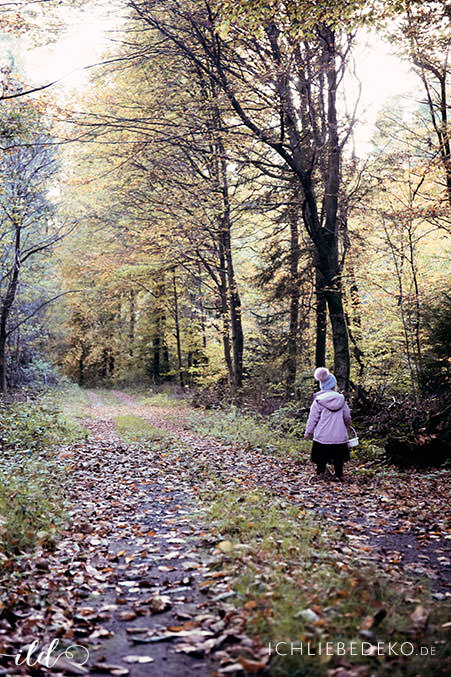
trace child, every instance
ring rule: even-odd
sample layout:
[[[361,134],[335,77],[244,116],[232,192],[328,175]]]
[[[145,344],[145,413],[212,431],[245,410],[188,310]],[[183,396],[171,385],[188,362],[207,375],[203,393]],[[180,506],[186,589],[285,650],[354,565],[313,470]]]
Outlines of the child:
[[[314,377],[320,384],[321,391],[314,396],[314,400],[311,406],[304,437],[306,438],[313,434],[313,442],[311,460],[317,464],[317,476],[324,478],[327,462],[334,462],[335,478],[341,482],[343,473],[343,464],[350,459],[349,449],[347,444],[348,438],[348,429],[351,425],[351,417],[349,408],[343,395],[336,391],[337,382],[334,376],[324,366],[315,370]]]

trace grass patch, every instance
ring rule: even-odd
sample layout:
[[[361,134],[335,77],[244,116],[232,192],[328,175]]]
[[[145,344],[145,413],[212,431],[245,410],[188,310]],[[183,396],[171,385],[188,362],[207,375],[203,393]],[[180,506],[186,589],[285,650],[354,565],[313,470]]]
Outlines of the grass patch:
[[[150,406],[165,408],[174,408],[184,406],[186,406],[186,402],[184,400],[173,398],[169,393],[165,392],[160,392],[162,393],[157,393],[148,397],[148,396],[141,399],[142,404]]]
[[[119,415],[114,417],[114,421],[119,435],[123,440],[133,442],[151,442],[166,439],[171,439],[171,435],[167,432],[157,428],[138,416],[128,414],[124,415]]]
[[[262,490],[247,492],[216,489],[205,498],[208,516],[219,532],[218,538],[225,551],[212,566],[228,570],[230,587],[235,594],[232,601],[245,619],[247,632],[258,637],[262,644],[285,642],[281,650],[288,656],[273,656],[270,667],[271,675],[304,675],[318,677],[342,666],[366,666],[357,674],[438,676],[446,660],[445,632],[440,626],[446,620],[445,609],[424,590],[390,582],[385,571],[366,566],[358,555],[348,547],[347,537],[335,530],[332,534],[326,523],[310,513]],[[420,653],[420,645],[435,649],[435,656],[361,656],[363,641],[367,649],[382,641],[387,652],[389,642],[397,642],[398,652],[402,643],[410,652],[410,644]],[[320,641],[324,648],[327,642],[343,642],[348,651],[346,657],[324,655],[290,655],[290,644],[303,645],[305,654],[309,642],[312,652],[318,651]],[[428,625],[412,618],[435,606]],[[350,655],[351,641],[356,643],[355,656]]]
[[[95,392],[102,400],[105,405],[110,406],[115,406],[122,405],[123,403],[119,396],[110,390],[105,388],[95,388]]]
[[[278,411],[275,415],[266,417],[248,414],[241,412],[234,406],[227,410],[221,410],[190,414],[187,418],[187,425],[192,429],[200,434],[210,436],[227,443],[238,443],[250,449],[263,451],[269,453],[279,453],[283,455],[292,455],[306,459],[311,447],[311,442],[301,439],[304,429],[304,422],[291,421],[288,427],[284,421],[285,428],[281,428],[283,417]]]

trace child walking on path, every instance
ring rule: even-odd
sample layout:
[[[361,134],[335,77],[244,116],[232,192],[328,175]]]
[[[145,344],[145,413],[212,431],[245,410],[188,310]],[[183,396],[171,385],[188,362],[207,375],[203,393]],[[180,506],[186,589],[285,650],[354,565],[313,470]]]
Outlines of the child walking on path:
[[[317,466],[317,475],[324,478],[327,462],[333,462],[335,471],[335,478],[341,481],[343,473],[343,464],[350,459],[348,444],[348,429],[351,425],[351,416],[349,408],[343,395],[335,391],[337,384],[335,377],[324,366],[315,370],[314,377],[320,384],[320,392],[315,394],[310,410],[304,437],[306,438],[313,434],[313,442],[311,459]]]

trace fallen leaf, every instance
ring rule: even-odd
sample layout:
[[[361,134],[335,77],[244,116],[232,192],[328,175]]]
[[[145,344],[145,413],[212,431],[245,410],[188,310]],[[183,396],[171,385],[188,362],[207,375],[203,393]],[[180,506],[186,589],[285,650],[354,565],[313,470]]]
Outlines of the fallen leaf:
[[[244,657],[241,657],[240,660],[242,667],[248,672],[253,674],[258,672],[261,670],[266,668],[266,662],[262,661],[258,661],[250,660]]]
[[[93,669],[99,672],[104,672],[120,676],[124,675],[128,675],[130,671],[122,666],[118,665],[110,664],[101,662],[103,663],[96,663],[93,667]]]
[[[171,607],[171,599],[167,596],[155,595],[148,600],[149,607],[152,613],[159,613],[163,612]]]
[[[234,547],[231,541],[226,540],[220,542],[217,547],[224,553],[229,553],[233,551]]]
[[[417,629],[422,630],[426,628],[431,611],[430,609],[426,609],[419,604],[415,609],[410,616],[413,626]]]
[[[154,661],[153,657],[148,656],[130,655],[122,658],[123,661],[129,663],[136,663],[141,664],[150,663]]]

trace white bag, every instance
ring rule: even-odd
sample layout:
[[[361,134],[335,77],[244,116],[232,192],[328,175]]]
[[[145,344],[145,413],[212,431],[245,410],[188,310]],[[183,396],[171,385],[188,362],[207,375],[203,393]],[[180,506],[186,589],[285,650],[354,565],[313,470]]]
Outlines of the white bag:
[[[356,432],[354,428],[352,427],[351,426],[351,430],[353,433],[353,437],[349,438],[347,443],[349,448],[353,448],[358,446],[359,442],[359,440]]]

